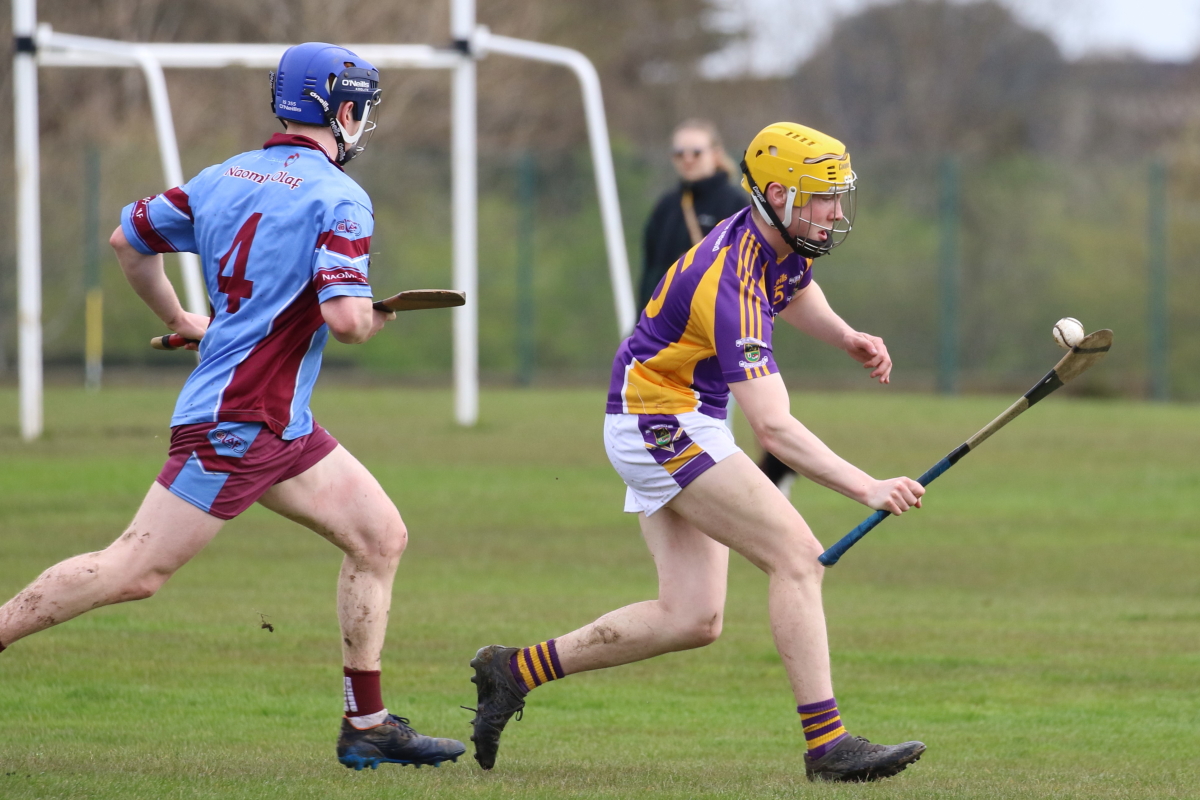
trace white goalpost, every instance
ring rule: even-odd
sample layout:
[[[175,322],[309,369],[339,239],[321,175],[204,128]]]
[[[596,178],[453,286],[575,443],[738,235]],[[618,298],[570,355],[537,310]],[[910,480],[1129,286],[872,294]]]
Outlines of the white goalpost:
[[[476,23],[475,0],[451,0],[451,48],[437,48],[429,45],[351,44],[345,45],[379,68],[451,69],[451,130],[453,255],[452,287],[467,293],[467,305],[453,309],[455,416],[460,425],[473,425],[478,419],[478,287],[476,61],[492,53],[560,65],[572,70],[580,82],[605,242],[619,336],[628,335],[637,319],[600,83],[595,68],[582,53],[563,47],[496,35]],[[126,67],[140,69],[146,79],[166,189],[184,182],[163,68],[275,67],[287,44],[182,44],[136,43],[59,33],[36,21],[36,0],[13,0],[15,145],[20,424],[23,439],[36,439],[43,430],[42,397],[41,254],[37,71],[39,67]],[[196,314],[208,312],[199,259],[192,253],[180,253],[184,305]]]

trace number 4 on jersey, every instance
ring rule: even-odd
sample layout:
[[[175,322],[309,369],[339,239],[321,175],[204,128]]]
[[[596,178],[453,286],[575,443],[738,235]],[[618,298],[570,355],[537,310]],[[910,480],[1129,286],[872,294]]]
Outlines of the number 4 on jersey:
[[[250,249],[262,214],[257,212],[249,217],[236,234],[229,250],[220,258],[217,279],[219,292],[227,295],[227,310],[230,314],[239,311],[241,299],[252,297],[253,281],[245,280],[245,271]],[[231,256],[235,256],[231,275],[225,275],[225,268]]]

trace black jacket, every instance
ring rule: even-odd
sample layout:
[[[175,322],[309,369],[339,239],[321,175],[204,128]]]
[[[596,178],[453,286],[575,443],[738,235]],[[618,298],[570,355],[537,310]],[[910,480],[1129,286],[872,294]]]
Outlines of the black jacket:
[[[643,239],[643,270],[639,288],[639,308],[645,307],[663,276],[672,264],[692,246],[681,204],[683,189],[692,188],[694,207],[701,230],[705,235],[722,220],[736,213],[749,204],[748,195],[732,183],[725,173],[719,171],[712,176],[690,184],[682,182],[660,198],[646,224]]]

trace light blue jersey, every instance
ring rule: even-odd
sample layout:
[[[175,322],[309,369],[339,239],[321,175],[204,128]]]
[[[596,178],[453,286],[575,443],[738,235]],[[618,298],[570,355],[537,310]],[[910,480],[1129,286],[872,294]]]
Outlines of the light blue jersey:
[[[188,251],[200,254],[212,319],[200,346],[200,363],[183,386],[170,426],[216,421],[261,422],[286,441],[311,433],[313,423],[309,403],[328,335],[319,304],[335,296],[373,296],[367,274],[374,213],[368,196],[311,138],[277,133],[260,150],[244,153],[203,171],[184,186],[129,205],[121,213],[123,232],[132,246],[143,254]]]

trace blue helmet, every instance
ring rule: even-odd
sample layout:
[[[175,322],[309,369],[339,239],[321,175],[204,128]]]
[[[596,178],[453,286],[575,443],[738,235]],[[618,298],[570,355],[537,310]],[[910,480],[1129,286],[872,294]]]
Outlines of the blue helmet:
[[[358,144],[364,134],[374,130],[375,124],[369,120],[370,110],[380,104],[379,73],[375,67],[346,48],[326,43],[310,42],[290,47],[282,56],[276,73],[271,73],[272,109],[278,118],[313,125],[329,125],[338,144],[338,164],[345,163],[364,149],[366,142]],[[336,120],[337,109],[346,101],[353,102],[352,118],[362,123],[354,136],[350,136]]]

